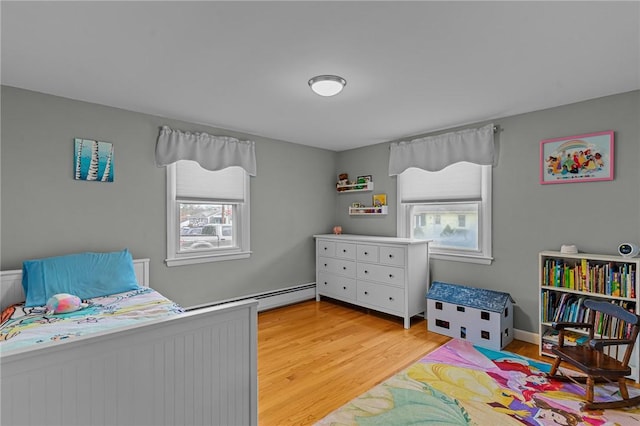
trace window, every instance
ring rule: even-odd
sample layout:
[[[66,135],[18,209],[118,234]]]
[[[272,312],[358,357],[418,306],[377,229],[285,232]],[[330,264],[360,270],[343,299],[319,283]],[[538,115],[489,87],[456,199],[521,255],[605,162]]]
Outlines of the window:
[[[182,160],[167,166],[167,265],[171,266],[243,258],[250,256],[249,243],[249,176],[241,167],[230,167],[217,171],[210,171],[203,168],[195,161]]]
[[[415,168],[409,168],[398,176],[398,236],[431,240],[430,251],[433,258],[490,264],[491,259],[491,167],[464,162],[458,162],[436,172],[430,172]]]

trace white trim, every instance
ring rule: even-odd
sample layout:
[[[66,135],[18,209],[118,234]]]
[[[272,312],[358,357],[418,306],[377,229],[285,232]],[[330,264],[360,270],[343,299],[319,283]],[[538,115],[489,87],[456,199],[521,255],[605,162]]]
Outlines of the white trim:
[[[491,263],[492,257],[492,166],[482,166],[482,184],[481,189],[482,203],[481,201],[482,208],[480,220],[481,224],[479,231],[481,237],[482,247],[481,249],[482,257],[486,259]]]
[[[430,250],[430,258],[438,260],[454,261],[472,263],[489,265],[494,259],[493,257],[489,257],[474,255],[470,255],[462,253],[436,253]]]
[[[540,341],[539,336],[539,334],[522,330],[514,329],[514,339],[534,344],[539,345]]]
[[[176,190],[176,167],[174,162],[166,167],[166,182],[167,194],[166,198],[167,208],[167,257],[172,259],[176,252],[175,248],[178,246],[179,238],[178,234],[179,230],[175,225],[179,219],[179,214],[177,204],[175,200]]]
[[[258,312],[288,305],[316,298],[316,284],[315,282],[257,293],[237,298],[223,300],[215,303],[200,304],[184,308],[188,310],[200,309],[214,305],[224,304],[228,303],[241,301],[249,299],[253,299],[258,301]]]
[[[222,253],[213,255],[210,254],[201,256],[195,256],[175,258],[170,258],[164,259],[168,267],[179,266],[194,264],[213,262],[219,261],[234,260],[249,258],[252,252],[251,251],[247,252]]]

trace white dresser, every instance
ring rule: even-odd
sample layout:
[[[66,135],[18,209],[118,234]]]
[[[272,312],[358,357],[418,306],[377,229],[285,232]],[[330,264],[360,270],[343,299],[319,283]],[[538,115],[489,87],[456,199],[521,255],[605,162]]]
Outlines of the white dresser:
[[[429,279],[428,241],[401,238],[355,235],[343,235],[325,234],[314,236],[316,240],[316,301],[320,300],[321,296],[325,296],[389,314],[400,316],[404,319],[404,328],[410,328],[410,317],[426,311],[426,296]]]

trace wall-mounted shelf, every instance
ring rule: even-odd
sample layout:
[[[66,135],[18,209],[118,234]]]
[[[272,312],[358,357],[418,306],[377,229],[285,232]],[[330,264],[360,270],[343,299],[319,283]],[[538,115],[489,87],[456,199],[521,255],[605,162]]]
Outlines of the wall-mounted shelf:
[[[376,207],[372,206],[362,207],[349,207],[349,215],[374,216],[388,215],[388,205],[383,205],[385,206],[380,206]]]
[[[355,192],[372,191],[374,188],[373,182],[371,181],[364,183],[348,184],[342,185],[340,184],[336,184],[336,188],[339,193],[350,193]]]

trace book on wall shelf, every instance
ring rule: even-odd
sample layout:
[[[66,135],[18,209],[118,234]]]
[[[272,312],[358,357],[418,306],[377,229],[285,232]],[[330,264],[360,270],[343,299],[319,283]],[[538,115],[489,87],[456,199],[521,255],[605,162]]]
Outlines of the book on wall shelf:
[[[590,312],[584,305],[584,301],[588,299],[604,300],[621,306],[631,312],[638,312],[638,296],[637,281],[640,264],[639,258],[595,254],[577,253],[568,254],[557,251],[545,251],[539,253],[539,354],[553,356],[551,349],[558,344],[558,332],[552,328],[552,322],[586,322]],[[625,338],[629,330],[616,319],[600,314],[596,319],[596,333],[610,337]],[[577,328],[565,330],[565,345],[578,345],[586,342],[588,334],[586,330]],[[640,382],[640,356],[635,348],[630,363],[633,381]]]

